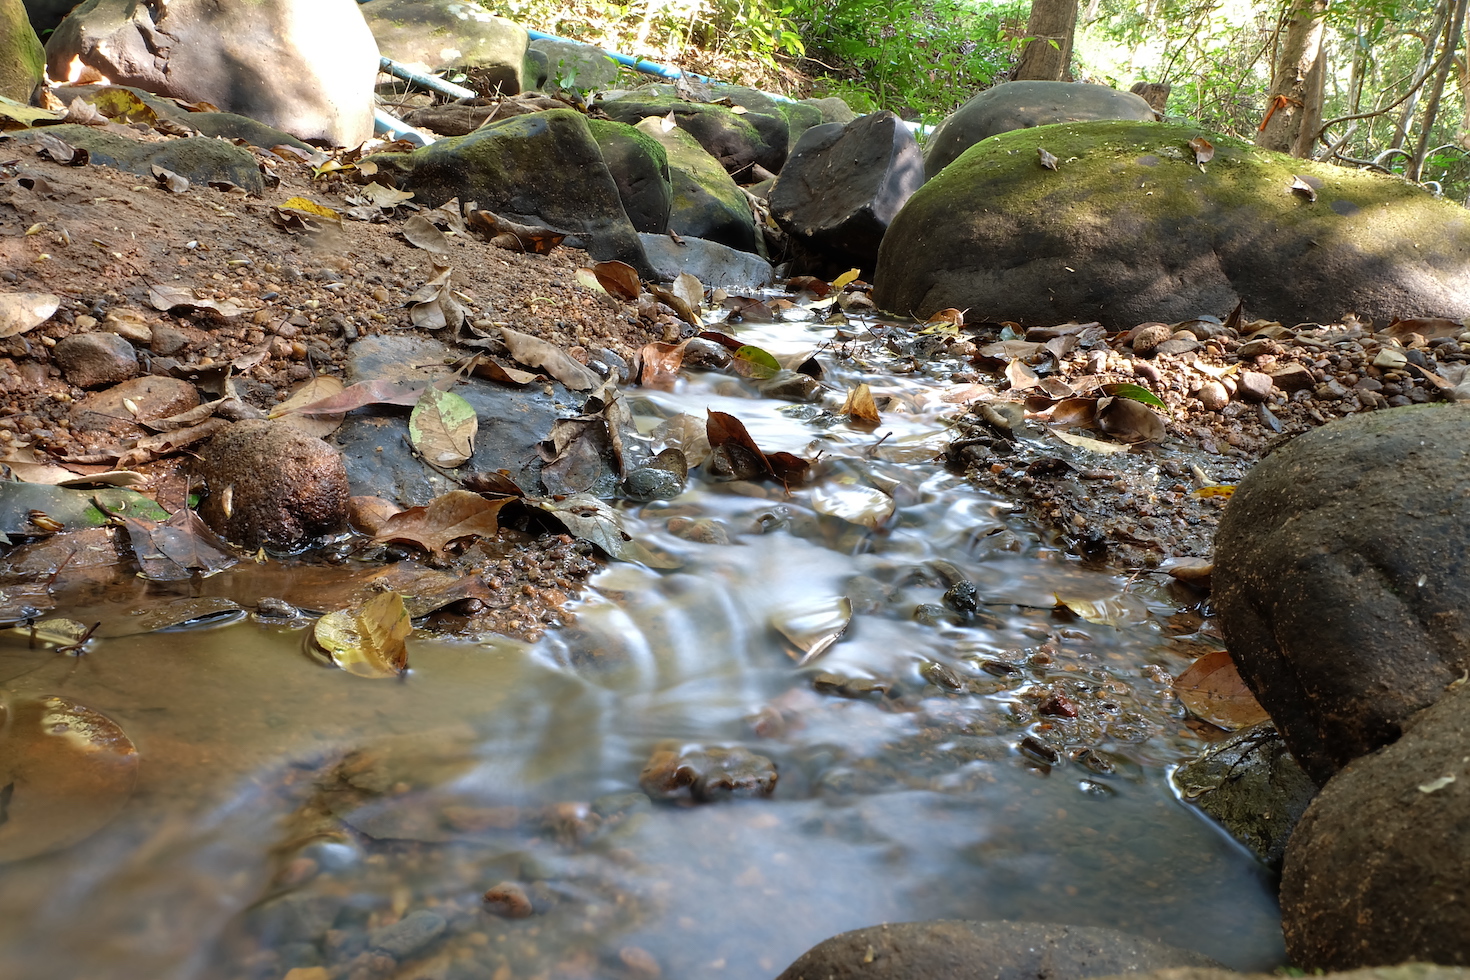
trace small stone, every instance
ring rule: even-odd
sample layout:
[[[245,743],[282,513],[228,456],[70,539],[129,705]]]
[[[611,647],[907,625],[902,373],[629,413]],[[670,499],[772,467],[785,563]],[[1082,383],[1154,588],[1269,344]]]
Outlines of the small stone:
[[[1361,379],[1353,385],[1353,390],[1359,393],[1370,392],[1377,392],[1382,390],[1384,384],[1375,378],[1369,377]]]
[[[1315,387],[1316,379],[1308,368],[1299,364],[1293,364],[1271,372],[1269,376],[1276,387],[1289,394],[1299,391],[1305,390]]]
[[[1165,355],[1176,355],[1188,353],[1198,350],[1201,345],[1199,341],[1187,332],[1182,336],[1175,336],[1157,345],[1151,352],[1152,356]]]
[[[315,536],[339,530],[346,524],[349,494],[346,470],[340,450],[289,425],[265,420],[235,422],[213,438],[204,452],[200,470],[210,490],[200,508],[200,515],[219,535],[252,549],[267,545],[280,549],[295,548]]]
[[[1330,378],[1314,390],[1314,397],[1320,401],[1339,401],[1347,397],[1349,392],[1336,378]]]
[[[157,376],[147,376],[130,379],[105,390],[88,394],[75,403],[70,413],[70,420],[74,431],[89,434],[106,435],[139,434],[138,422],[156,421],[191,409],[201,404],[198,393],[192,385],[183,380]]]
[[[160,324],[152,328],[150,344],[150,350],[154,353],[163,356],[172,356],[178,354],[188,348],[191,342],[191,338],[188,333],[176,327],[165,324]]]
[[[678,537],[698,543],[718,545],[728,545],[730,541],[727,529],[720,522],[706,518],[673,517],[665,524],[668,531]]]
[[[1237,356],[1242,359],[1257,357],[1266,354],[1279,353],[1280,347],[1275,341],[1268,338],[1256,338],[1241,345],[1236,352]]]
[[[137,357],[131,344],[119,335],[108,332],[75,335],[58,341],[52,352],[53,358],[69,383],[84,389],[95,388],[127,380],[138,375]]]
[[[369,935],[369,947],[386,952],[399,960],[406,959],[426,947],[443,933],[447,925],[445,919],[437,913],[420,908],[397,922],[371,931]]]
[[[1194,393],[1194,397],[1209,411],[1219,411],[1230,403],[1230,394],[1220,381],[1211,380],[1206,382]]]
[[[506,881],[498,884],[485,892],[483,899],[487,911],[502,918],[513,919],[529,918],[534,912],[532,902],[522,887],[518,883]]]
[[[1145,356],[1150,356],[1155,350],[1160,345],[1170,340],[1173,334],[1172,330],[1168,325],[1161,323],[1146,323],[1135,327],[1131,334],[1130,346],[1135,353]]]
[[[1273,378],[1269,375],[1260,372],[1250,371],[1241,371],[1237,379],[1237,392],[1242,400],[1259,403],[1266,401],[1269,397],[1274,384]]]
[[[648,952],[640,947],[632,946],[626,946],[619,950],[619,959],[628,969],[631,976],[645,980],[658,980],[662,972],[657,960]]]
[[[638,468],[628,473],[624,481],[623,491],[626,496],[633,500],[642,502],[669,499],[679,496],[685,490],[684,480],[677,474],[665,469],[650,466]]]

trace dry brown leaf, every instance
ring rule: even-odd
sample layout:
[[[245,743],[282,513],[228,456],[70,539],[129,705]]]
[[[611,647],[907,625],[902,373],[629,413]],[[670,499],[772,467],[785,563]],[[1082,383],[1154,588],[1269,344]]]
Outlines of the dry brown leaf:
[[[1005,374],[1012,390],[1020,391],[1038,386],[1040,382],[1039,376],[1021,360],[1017,358],[1010,361],[1006,368]]]
[[[1039,147],[1037,149],[1039,163],[1043,168],[1054,171],[1059,170],[1059,162],[1056,156],[1052,154],[1043,148]]]
[[[0,294],[0,340],[29,331],[49,319],[60,306],[60,296],[49,293],[22,292]]]
[[[1187,144],[1194,154],[1195,162],[1203,172],[1204,165],[1213,159],[1215,149],[1213,144],[1201,135],[1190,140]]]
[[[451,252],[451,245],[447,236],[427,217],[421,213],[415,213],[403,224],[402,233],[407,241],[417,247],[437,255],[446,256]]]
[[[200,297],[192,287],[166,284],[158,284],[149,287],[149,301],[154,308],[163,311],[170,311],[181,308],[189,310],[206,309],[211,310],[225,317],[235,317],[245,312],[245,308],[229,299],[217,300]]]
[[[877,424],[881,421],[877,407],[870,388],[866,383],[862,383],[849,391],[841,412],[854,419],[873,424]]]
[[[686,348],[685,343],[671,344],[652,342],[644,346],[640,351],[640,358],[642,366],[640,381],[642,386],[664,391],[673,391],[676,384]]]
[[[1194,714],[1207,722],[1228,730],[1245,728],[1270,719],[1269,715],[1259,704],[1241,677],[1227,651],[1221,650],[1204,655],[1175,680],[1174,690],[1181,702]]]
[[[501,328],[502,339],[510,353],[518,362],[543,370],[572,390],[587,391],[595,388],[602,382],[597,374],[573,358],[559,347],[538,338],[507,328]]]
[[[1121,441],[1131,443],[1162,443],[1167,436],[1163,420],[1146,405],[1130,398],[1108,396],[1097,400],[1097,422],[1102,431]]]
[[[1305,198],[1310,202],[1315,202],[1317,198],[1317,192],[1316,188],[1313,184],[1303,177],[1294,175],[1292,183],[1289,190]]]
[[[491,500],[466,490],[452,490],[435,498],[424,506],[410,508],[393,515],[383,522],[373,539],[378,542],[396,542],[412,544],[439,555],[452,543],[470,537],[494,538],[499,532],[498,512],[511,498]]]
[[[636,301],[642,290],[640,278],[632,266],[617,260],[598,262],[592,269],[597,281],[610,296],[623,301]]]
[[[297,410],[322,400],[339,395],[345,390],[341,380],[332,375],[319,375],[305,382],[293,392],[289,398],[272,408],[268,417],[274,419],[279,418],[316,438],[324,438],[339,428],[346,415],[342,412],[306,415],[298,414]]]

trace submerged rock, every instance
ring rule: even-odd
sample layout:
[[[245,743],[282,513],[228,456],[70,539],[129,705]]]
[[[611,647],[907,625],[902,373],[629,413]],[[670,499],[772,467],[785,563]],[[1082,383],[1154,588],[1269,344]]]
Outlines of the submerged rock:
[[[1295,322],[1332,322],[1347,311],[1376,321],[1418,315],[1462,317],[1470,313],[1470,213],[1400,179],[1301,160],[1187,126],[1136,122],[1091,122],[1040,127],[996,135],[973,146],[915,193],[894,220],[879,252],[873,299],[881,309],[926,317],[944,308],[967,309],[969,319],[1015,320],[1031,326],[1098,320],[1116,329],[1151,320],[1171,323],[1209,313],[1224,315],[1241,302],[1245,316]],[[1200,166],[1187,142],[1207,134],[1215,146],[1212,159]],[[1057,171],[1041,166],[1038,148],[1058,158]],[[1298,176],[1311,195],[1291,190]]]
[[[263,420],[248,420],[232,424],[209,442],[199,468],[210,490],[200,506],[200,515],[215,532],[249,549],[264,547],[288,550],[302,545],[312,538],[345,528],[349,495],[347,477],[341,454],[333,447],[288,424]]]
[[[1052,978],[1066,980],[1164,969],[1168,967],[1208,967],[1218,965],[1201,954],[1107,929],[1075,926],[995,921],[933,920],[875,926],[839,934],[811,948],[779,975],[778,980],[1008,980],[1024,978]]]
[[[1399,737],[1401,725],[1470,669],[1470,581],[1461,558],[1470,547],[1470,448],[1463,437],[1470,428],[1470,406],[1447,405],[1402,408],[1348,417],[1301,436],[1262,460],[1241,482],[1224,513],[1216,539],[1212,582],[1224,640],[1242,675],[1278,727],[1296,759],[1320,785],[1349,761]]]
[[[670,742],[657,747],[640,775],[640,785],[651,798],[664,800],[691,799],[697,802],[710,802],[730,797],[766,797],[774,791],[778,778],[775,763],[742,747],[682,745]]]

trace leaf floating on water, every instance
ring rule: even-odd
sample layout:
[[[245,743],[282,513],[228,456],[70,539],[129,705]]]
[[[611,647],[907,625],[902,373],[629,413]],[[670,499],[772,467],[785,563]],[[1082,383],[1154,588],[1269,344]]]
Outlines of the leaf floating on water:
[[[812,493],[812,506],[817,513],[838,518],[850,523],[876,530],[884,525],[892,516],[897,508],[893,497],[875,488],[858,485],[835,484],[816,488]]]
[[[432,463],[442,467],[456,467],[467,461],[474,453],[474,440],[478,430],[478,419],[474,409],[462,396],[430,387],[425,390],[411,413],[408,428],[411,443],[416,450]]]
[[[877,425],[880,421],[880,416],[870,388],[866,383],[862,383],[849,391],[841,412],[853,419]]]
[[[1174,689],[1177,697],[1193,714],[1210,723],[1228,730],[1245,728],[1270,719],[1269,715],[1259,704],[1240,676],[1227,651],[1221,650],[1203,655],[1176,679]]]
[[[773,377],[781,371],[781,366],[774,356],[761,348],[749,345],[743,345],[734,352],[732,365],[736,372],[745,377],[765,380]]]
[[[22,292],[0,294],[0,340],[29,331],[49,319],[59,307],[60,296],[49,293]]]
[[[770,621],[773,627],[797,649],[797,667],[807,665],[822,655],[844,635],[850,624],[853,613],[851,600],[845,596],[822,599],[778,610],[772,613]]]
[[[1043,148],[1039,147],[1037,149],[1039,163],[1043,168],[1054,171],[1059,170],[1059,162],[1057,157]]]
[[[1215,152],[1214,145],[1206,138],[1200,136],[1189,140],[1187,144],[1194,153],[1196,163],[1203,172],[1204,165],[1212,160]]]
[[[596,280],[611,297],[628,302],[636,301],[642,291],[641,280],[636,270],[629,264],[615,260],[598,262],[592,268]]]
[[[1137,620],[1139,616],[1139,607],[1122,596],[1107,597],[1102,599],[1086,599],[1056,594],[1056,603],[1066,608],[1085,621],[1094,624],[1118,627]]]
[[[80,842],[110,822],[129,800],[136,784],[139,760],[135,746],[117,724],[99,712],[62,697],[50,696],[12,702],[8,709],[0,705],[0,862],[14,861],[56,851]]]
[[[435,498],[424,506],[410,508],[392,515],[383,522],[374,536],[375,543],[394,542],[413,544],[433,553],[442,553],[451,543],[471,537],[494,538],[499,533],[498,512],[511,498],[507,497],[491,500],[467,490],[452,490]]]
[[[329,654],[338,667],[357,676],[373,678],[400,676],[408,670],[406,640],[412,630],[412,624],[402,596],[395,592],[381,592],[357,608],[329,613],[318,620],[314,628],[314,637],[318,645]]]

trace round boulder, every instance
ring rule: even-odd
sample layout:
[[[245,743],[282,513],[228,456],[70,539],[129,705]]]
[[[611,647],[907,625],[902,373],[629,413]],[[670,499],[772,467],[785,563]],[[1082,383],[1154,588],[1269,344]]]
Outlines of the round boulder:
[[[1296,759],[1319,786],[1348,762],[1396,739],[1409,716],[1432,703],[1470,667],[1470,579],[1464,557],[1470,546],[1470,405],[1432,405],[1401,408],[1347,417],[1296,438],[1261,461],[1239,485],[1225,511],[1216,536],[1213,588],[1224,640],[1244,679],[1273,719]]]
[[[1179,967],[1218,967],[1204,955],[1103,928],[1000,921],[933,920],[872,926],[839,934],[806,951],[779,976],[778,980],[1006,980],[1046,978],[1068,980]]]
[[[972,145],[988,137],[1015,130],[1059,123],[1110,120],[1155,121],[1159,116],[1139,94],[1121,92],[1105,86],[1054,81],[1017,81],[994,86],[974,96],[944,120],[927,143],[925,154],[925,176],[933,177]]]
[[[1281,890],[1284,935],[1293,964],[1310,972],[1417,961],[1470,966],[1470,766],[1470,687],[1462,685],[1413,719],[1398,742],[1348,765],[1327,783],[1307,810],[1288,845]]]
[[[334,532],[346,527],[349,497],[348,480],[340,451],[290,425],[266,420],[248,420],[232,424],[211,440],[203,455],[200,471],[210,490],[200,506],[200,515],[213,530],[235,543],[251,548],[293,549],[320,535]]]
[[[455,67],[476,69],[484,82],[504,95],[514,95],[532,86],[526,85],[525,68],[529,37],[527,30],[515,22],[498,16],[473,0],[370,0],[360,8],[383,56],[429,72]]]
[[[1190,126],[1129,121],[1062,124],[1002,133],[973,146],[916,192],[893,221],[880,249],[873,299],[881,309],[924,318],[944,308],[968,309],[970,318],[1050,325],[1071,320],[1127,327],[1147,320],[1171,323],[1209,313],[1223,315],[1242,302],[1247,316],[1288,322],[1333,322],[1347,311],[1379,321],[1418,315],[1458,318],[1470,314],[1470,212],[1400,179],[1292,158]]]

